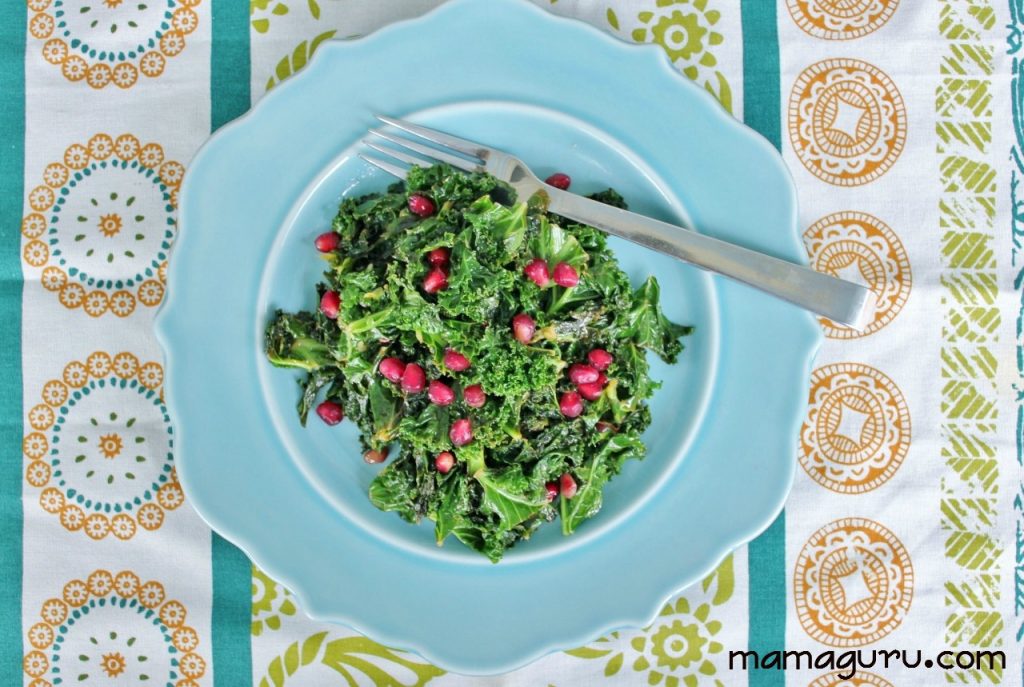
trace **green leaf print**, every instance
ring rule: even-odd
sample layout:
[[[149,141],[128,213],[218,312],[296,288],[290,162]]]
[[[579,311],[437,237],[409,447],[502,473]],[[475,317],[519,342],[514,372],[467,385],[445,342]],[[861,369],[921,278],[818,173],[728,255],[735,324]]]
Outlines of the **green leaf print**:
[[[728,556],[717,569],[702,581],[702,588],[706,593],[713,585],[716,589],[711,603],[716,606],[722,605],[732,597],[735,585],[735,581],[733,563],[733,556]]]
[[[303,41],[297,45],[290,55],[286,55],[278,63],[275,69],[275,73],[267,82],[266,91],[270,90],[275,86],[300,70],[306,65],[323,42],[330,39],[337,33],[336,29],[319,34],[310,41]]]
[[[307,666],[318,664],[331,668],[340,674],[348,685],[365,684],[363,676],[378,687],[420,687],[442,675],[446,672],[429,664],[418,662],[406,654],[399,653],[361,636],[346,637],[326,641],[328,633],[322,632],[313,635],[302,641],[291,644],[282,655],[273,659],[268,667],[266,675],[260,680],[259,687],[285,687],[288,679]],[[401,672],[410,671],[415,677],[415,682],[406,683],[392,675],[386,668],[387,663],[406,669]]]
[[[644,673],[648,684],[669,687],[694,687],[699,684],[725,685],[717,676],[724,649],[723,643],[716,638],[724,626],[714,616],[714,609],[728,602],[733,596],[735,589],[733,558],[729,556],[706,578],[663,607],[658,616],[650,626],[639,631],[617,631],[588,645],[565,653],[576,658],[605,660],[603,671],[606,677],[615,676],[627,666],[637,673]]]
[[[266,0],[250,0],[250,9],[251,25],[254,30],[261,34],[267,33],[271,26],[272,17],[281,17],[289,14],[290,10],[289,5],[282,1]],[[307,6],[309,14],[314,20],[320,20],[321,14],[321,8],[318,0],[307,0]]]
[[[606,10],[607,24],[616,32],[638,43],[652,43],[661,47],[677,69],[685,76],[708,90],[731,113],[733,104],[731,89],[723,73],[718,68],[717,48],[724,44],[727,38],[720,30],[721,12],[714,7],[720,0],[646,0],[647,8],[639,11],[634,15],[620,17],[611,7]]]

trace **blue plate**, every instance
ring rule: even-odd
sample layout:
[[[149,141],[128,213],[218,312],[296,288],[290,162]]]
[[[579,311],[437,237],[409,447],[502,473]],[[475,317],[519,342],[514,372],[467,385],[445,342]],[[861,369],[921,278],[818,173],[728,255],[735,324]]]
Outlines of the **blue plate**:
[[[794,188],[781,159],[766,141],[731,118],[707,93],[682,79],[658,48],[629,46],[586,25],[561,19],[520,0],[453,0],[420,19],[394,25],[359,41],[325,43],[305,70],[270,93],[248,114],[213,136],[192,162],[181,192],[178,237],[170,267],[169,294],[156,323],[168,364],[166,391],[176,429],[178,472],[188,498],[207,522],[297,595],[301,608],[315,618],[343,623],[388,645],[409,649],[452,671],[481,674],[508,671],[552,651],[578,646],[615,627],[646,625],[669,596],[711,570],[728,552],[763,531],[780,509],[792,481],[798,426],[806,400],[809,366],[820,339],[814,319],[793,307],[625,242],[612,241],[621,263],[636,283],[655,273],[670,318],[697,326],[679,365],[653,364],[653,375],[665,383],[651,402],[654,421],[646,435],[649,457],[631,465],[607,487],[604,509],[569,539],[549,526],[494,565],[453,541],[436,548],[430,526],[414,527],[371,507],[365,492],[378,468],[362,462],[353,426],[297,425],[295,374],[270,367],[262,354],[264,327],[275,309],[312,309],[322,267],[311,240],[328,227],[342,196],[380,189],[391,181],[354,157],[375,111],[403,116],[508,150],[526,160],[541,177],[556,169],[569,173],[580,193],[615,186],[639,212],[676,222],[791,260],[805,260],[797,232]]]

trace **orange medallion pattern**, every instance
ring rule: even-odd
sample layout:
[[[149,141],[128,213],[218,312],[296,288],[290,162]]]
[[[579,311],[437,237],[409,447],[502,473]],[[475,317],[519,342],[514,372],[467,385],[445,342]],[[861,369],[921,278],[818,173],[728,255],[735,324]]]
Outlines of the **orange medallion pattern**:
[[[22,447],[26,459],[25,480],[39,491],[39,505],[55,517],[67,531],[81,531],[95,541],[111,535],[120,540],[130,540],[139,529],[159,530],[167,512],[179,508],[185,499],[173,466],[170,420],[161,398],[163,367],[157,362],[140,363],[134,354],[95,352],[84,361],[73,361],[66,366],[61,377],[43,384],[40,402],[27,412],[27,424],[32,430],[24,436]]]
[[[864,213],[852,212],[838,212],[823,218],[810,227],[802,236],[813,267],[818,271],[859,283],[872,289],[876,298],[873,320],[861,331],[838,325],[826,319],[821,320],[826,337],[837,339],[852,339],[867,336],[881,329],[891,322],[901,311],[910,293],[912,278],[908,256],[901,241],[887,225],[877,218]]]
[[[803,71],[794,84],[791,94],[788,113],[790,141],[798,158],[810,172],[827,183],[839,186],[858,186],[872,181],[888,171],[902,152],[906,140],[907,114],[901,94],[888,76],[874,66],[857,59],[837,58],[817,62]]]
[[[902,393],[892,380],[876,369],[859,363],[841,363],[818,368],[812,373],[808,415],[801,429],[800,442],[800,463],[809,476],[824,487],[842,494],[859,494],[876,488],[892,477],[902,463],[910,444],[911,424],[908,407]]]
[[[165,159],[164,149],[157,143],[142,143],[130,133],[114,137],[99,133],[84,144],[73,144],[66,149],[62,160],[47,164],[42,175],[42,183],[29,192],[30,213],[22,219],[23,259],[27,275],[36,272],[44,288],[54,293],[67,309],[81,309],[94,318],[110,312],[121,318],[132,314],[139,303],[150,308],[160,304],[165,290],[167,257],[174,232],[178,190],[185,172],[182,163]]]
[[[849,671],[836,671],[820,677],[811,682],[807,687],[893,687],[892,683],[877,675],[858,670],[854,676],[845,678],[840,675],[847,675]]]
[[[42,604],[38,623],[27,617],[27,650],[23,658],[23,671],[31,680],[31,687],[51,687],[55,684],[119,684],[132,685],[152,683],[177,687],[197,687],[207,668],[206,659],[197,651],[200,641],[198,632],[186,623],[188,610],[181,602],[167,598],[164,586],[156,580],[144,581],[132,571],[112,572],[98,568],[84,579],[74,579],[66,583],[58,596],[48,599]]]
[[[810,637],[824,644],[839,647],[858,647],[872,643],[892,632],[902,621],[910,607],[913,591],[913,569],[906,549],[893,533],[879,523],[861,518],[847,518],[832,522],[813,534],[803,548],[796,563],[794,575],[794,599],[800,624]]]
[[[788,9],[795,23],[804,31],[814,37],[830,40],[846,40],[858,38],[873,32],[888,22],[898,7],[899,0],[787,0]]]
[[[139,3],[116,0],[79,0],[71,4],[63,0],[27,0],[30,16],[28,29],[31,36],[42,43],[41,53],[44,60],[58,68],[65,79],[72,82],[84,82],[97,91],[111,85],[128,90],[139,81],[139,77],[156,78],[164,72],[167,61],[182,53],[186,46],[186,37],[199,27],[197,8],[202,0],[168,0],[164,2]]]

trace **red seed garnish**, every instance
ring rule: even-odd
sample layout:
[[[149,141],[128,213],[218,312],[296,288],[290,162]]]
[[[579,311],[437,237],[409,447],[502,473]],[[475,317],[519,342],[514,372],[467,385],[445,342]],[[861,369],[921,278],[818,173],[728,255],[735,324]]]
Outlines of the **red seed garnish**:
[[[415,214],[424,218],[433,215],[435,211],[435,205],[429,198],[421,194],[414,194],[409,196],[408,203],[409,210]]]
[[[435,467],[441,474],[446,474],[451,470],[454,465],[455,461],[454,455],[451,452],[445,451],[437,455],[434,462]]]
[[[575,287],[579,282],[579,276],[575,268],[564,262],[556,264],[554,271],[554,280],[557,285],[564,287]]]
[[[583,403],[579,394],[575,392],[567,392],[562,394],[559,400],[559,405],[561,413],[568,418],[575,418],[582,414],[583,410]]]
[[[463,389],[463,398],[467,405],[474,408],[482,407],[486,401],[486,395],[481,386],[479,385],[472,385]]]
[[[608,382],[608,378],[604,372],[599,372],[598,377],[596,381],[602,388],[606,386]]]
[[[459,447],[467,444],[471,441],[473,437],[471,424],[469,419],[461,418],[453,422],[450,429],[449,434],[450,439],[455,446]]]
[[[447,277],[445,273],[441,268],[435,267],[425,277],[423,283],[423,288],[426,293],[433,294],[448,287]]]
[[[554,173],[545,180],[547,184],[551,185],[562,190],[567,190],[571,184],[571,178],[569,175],[562,173]]]
[[[382,450],[376,450],[372,449],[365,452],[363,457],[365,462],[369,464],[377,464],[385,461],[388,456],[389,450],[386,448]]]
[[[461,372],[467,369],[471,366],[470,360],[460,353],[450,348],[445,351],[443,360],[445,367],[454,372]]]
[[[577,385],[577,390],[582,397],[588,401],[595,401],[603,394],[603,386],[597,382],[592,382]]]
[[[396,383],[400,382],[407,366],[400,359],[393,357],[389,357],[381,360],[378,368],[381,375],[390,381]]]
[[[418,393],[423,391],[426,386],[426,376],[422,367],[415,363],[408,363],[405,368],[401,380],[401,388],[408,393]]]
[[[545,484],[547,500],[548,503],[552,502],[558,495],[560,490],[558,484],[554,482],[549,482]]]
[[[576,494],[578,489],[577,484],[573,477],[567,473],[563,473],[560,478],[560,493],[563,498],[568,499],[572,499]]]
[[[453,390],[447,385],[437,380],[434,380],[429,383],[428,392],[428,396],[431,402],[438,405],[445,406],[449,405],[454,401],[455,395]]]
[[[450,253],[448,247],[440,247],[429,252],[427,257],[429,264],[439,267],[446,265],[449,261]]]
[[[344,416],[342,407],[338,404],[330,401],[325,401],[317,405],[316,412],[323,422],[329,425],[335,425],[341,422]]]
[[[597,381],[599,377],[599,372],[593,366],[577,363],[575,363],[570,366],[568,374],[571,382],[578,385],[586,383],[592,383]]]
[[[338,293],[334,291],[328,290],[322,296],[320,302],[320,310],[328,319],[337,319],[340,307],[340,297]]]
[[[590,351],[587,355],[588,360],[593,367],[599,371],[604,371],[611,365],[614,360],[613,356],[604,349],[597,348]]]
[[[512,327],[515,338],[522,343],[527,344],[531,341],[536,330],[536,325],[532,317],[524,313],[516,314],[512,319]]]
[[[542,288],[547,287],[550,282],[550,275],[547,263],[542,258],[535,258],[524,267],[524,273],[526,277]]]
[[[324,253],[328,253],[334,251],[337,247],[339,245],[340,239],[339,235],[333,232],[326,232],[319,235],[315,240],[315,246],[318,251]]]

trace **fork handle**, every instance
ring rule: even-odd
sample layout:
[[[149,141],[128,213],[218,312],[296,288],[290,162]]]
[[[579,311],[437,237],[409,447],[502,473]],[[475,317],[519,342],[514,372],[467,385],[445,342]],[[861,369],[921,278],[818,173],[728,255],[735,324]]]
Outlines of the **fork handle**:
[[[547,189],[550,196],[549,211],[598,228],[608,233],[666,254],[707,270],[742,282],[841,324],[860,329],[866,326],[874,299],[871,289],[814,270],[718,239],[561,190]]]

